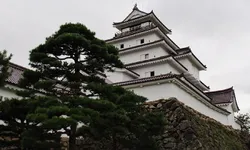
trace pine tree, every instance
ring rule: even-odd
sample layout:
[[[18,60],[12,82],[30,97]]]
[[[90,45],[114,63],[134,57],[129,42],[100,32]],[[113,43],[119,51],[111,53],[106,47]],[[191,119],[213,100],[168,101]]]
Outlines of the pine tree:
[[[9,73],[8,70],[9,62],[12,56],[12,55],[11,53],[8,57],[7,55],[7,51],[5,50],[2,51],[4,52],[0,52],[0,68],[1,66],[0,71],[0,87],[3,87],[5,83],[5,81],[8,77],[10,75],[10,71]]]
[[[69,150],[76,150],[76,141],[77,137],[83,137],[90,136],[97,140],[104,139],[111,140],[113,145],[113,150],[117,149],[119,144],[127,148],[129,144],[131,148],[135,148],[139,145],[144,145],[142,141],[152,141],[151,137],[162,129],[163,120],[161,115],[149,113],[142,109],[142,105],[146,99],[127,91],[120,87],[105,84],[105,71],[113,71],[114,68],[122,68],[123,64],[118,57],[118,50],[113,46],[107,44],[103,41],[95,37],[95,33],[92,32],[85,26],[79,23],[75,24],[69,23],[61,26],[59,30],[46,39],[45,43],[38,46],[30,52],[30,64],[34,71],[29,70],[24,73],[24,78],[20,83],[21,86],[36,91],[44,92],[44,96],[37,96],[32,99],[38,99],[39,103],[34,111],[28,114],[26,119],[36,124],[36,129],[31,131],[40,131],[41,137],[36,138],[40,140],[45,139],[43,135],[49,137],[58,136],[64,134],[69,135]],[[147,132],[152,129],[156,132]]]
[[[44,103],[38,101],[40,99],[33,94],[38,92],[37,91],[24,89],[20,90],[10,89],[5,86],[6,80],[12,72],[9,68],[9,62],[12,56],[12,55],[7,56],[7,51],[3,51],[0,55],[0,63],[1,69],[0,78],[1,88],[6,88],[4,89],[17,94],[20,98],[1,98],[0,103],[0,149],[39,149],[60,148],[60,136],[55,137],[50,134],[50,140],[47,135],[47,132],[45,135],[41,135],[38,137],[46,137],[42,141],[34,137],[40,134],[39,130],[42,129],[37,128],[37,124],[28,119],[29,113],[33,113],[39,106]],[[56,141],[52,144],[46,145],[46,141]],[[26,71],[29,72],[29,70]]]
[[[24,111],[26,109],[20,109],[20,106],[24,104],[16,99],[11,100],[1,97],[0,102],[0,148],[15,148],[20,147],[20,144],[18,139],[20,136],[19,132],[21,127],[19,121],[15,121],[19,119],[22,120],[22,114],[20,114],[20,111]],[[11,53],[8,57],[6,49],[2,52],[0,52],[0,71],[0,88],[5,88],[6,80],[9,76],[11,73],[9,69],[9,63],[11,59],[12,55]]]

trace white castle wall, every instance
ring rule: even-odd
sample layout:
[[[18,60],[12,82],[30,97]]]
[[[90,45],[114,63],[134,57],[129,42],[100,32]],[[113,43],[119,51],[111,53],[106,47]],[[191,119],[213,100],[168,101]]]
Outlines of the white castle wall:
[[[143,56],[146,54],[148,54],[149,58],[148,59],[156,58],[161,56],[168,55],[170,54],[165,50],[164,49],[164,48],[159,46],[155,46],[153,47],[148,47],[144,49],[139,49],[135,50],[125,53],[120,54],[120,60],[125,63],[126,63],[126,64],[144,60],[145,60]]]
[[[141,78],[146,77],[145,73],[150,71],[154,71],[155,72],[155,76],[163,74],[166,74],[170,72],[177,74],[181,72],[178,71],[172,66],[167,62],[162,62],[164,63],[157,63],[149,65],[145,65],[137,68],[132,68],[133,71],[139,74],[140,74],[140,76]]]
[[[128,89],[131,90],[135,92],[136,94],[141,95],[147,97],[149,101],[161,99],[167,99],[165,98],[175,97],[186,105],[192,108],[205,115],[215,119],[223,124],[228,125],[229,123],[228,118],[229,117],[212,109],[207,106],[201,102],[182,89],[178,86],[173,83],[168,83],[156,84],[155,82],[155,85],[146,86],[146,85],[142,87],[132,87]]]
[[[123,49],[139,45],[141,45],[140,40],[143,39],[144,39],[144,43],[155,42],[153,41],[160,40],[160,37],[155,33],[151,33],[153,34],[143,34],[139,36],[135,36],[130,38],[124,39],[119,40],[115,42],[112,42],[113,45],[119,49],[120,49],[120,44],[124,44],[124,48]]]
[[[183,58],[177,60],[188,69],[189,73],[191,73],[195,78],[200,79],[199,75],[199,71],[197,67],[195,66],[194,65],[187,57]]]
[[[235,117],[233,112],[234,112],[232,108],[232,103],[226,106],[219,106],[225,109],[230,112],[232,112],[228,117],[228,124],[232,126],[233,128],[237,129],[241,129],[240,125],[239,124],[235,122]]]
[[[106,73],[107,79],[114,83],[116,82],[127,81],[135,79],[134,78],[122,72],[116,72],[118,71],[114,72],[108,72]]]
[[[8,89],[6,88],[15,89],[13,90],[19,90],[21,89],[16,86],[10,85],[11,84],[6,84],[5,87],[7,87],[7,88],[2,87],[1,89],[0,87],[0,96],[4,98],[19,98],[14,92]]]

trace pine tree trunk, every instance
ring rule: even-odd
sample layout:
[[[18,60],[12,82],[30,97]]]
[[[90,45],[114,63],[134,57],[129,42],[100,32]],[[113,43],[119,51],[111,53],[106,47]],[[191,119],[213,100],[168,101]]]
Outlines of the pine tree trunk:
[[[76,150],[76,125],[72,125],[71,128],[71,133],[69,139],[69,150]]]

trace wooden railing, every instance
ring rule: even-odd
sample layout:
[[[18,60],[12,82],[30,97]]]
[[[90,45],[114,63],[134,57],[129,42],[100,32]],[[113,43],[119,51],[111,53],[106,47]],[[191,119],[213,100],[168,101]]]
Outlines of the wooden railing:
[[[137,33],[147,30],[151,29],[157,26],[153,25],[155,24],[150,24],[146,26],[141,27],[143,26],[138,26],[132,27],[131,26],[130,31],[120,32],[116,33],[114,38],[118,38],[126,36]]]

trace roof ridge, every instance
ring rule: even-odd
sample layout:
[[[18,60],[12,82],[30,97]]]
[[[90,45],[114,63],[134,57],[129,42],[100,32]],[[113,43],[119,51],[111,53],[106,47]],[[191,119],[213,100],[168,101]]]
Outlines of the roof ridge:
[[[206,94],[219,93],[230,92],[234,90],[233,87],[233,86],[225,89],[213,91],[208,91],[204,93]]]
[[[125,69],[138,76],[141,76],[139,74],[130,69],[125,67]]]
[[[27,68],[20,65],[16,64],[12,62],[9,62],[9,67],[15,68],[23,71],[27,70],[31,70]]]
[[[171,78],[175,77],[179,78],[182,77],[182,74],[174,74],[171,72],[170,72],[166,74],[163,74],[155,76],[140,78],[132,80],[119,82],[113,83],[116,85],[126,84],[127,82],[127,84],[139,82],[139,83],[145,81],[153,81],[166,78]]]

